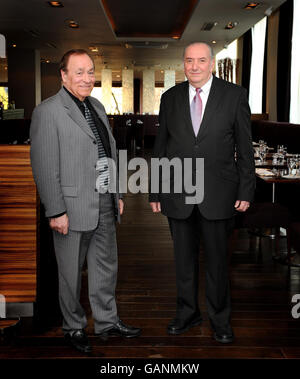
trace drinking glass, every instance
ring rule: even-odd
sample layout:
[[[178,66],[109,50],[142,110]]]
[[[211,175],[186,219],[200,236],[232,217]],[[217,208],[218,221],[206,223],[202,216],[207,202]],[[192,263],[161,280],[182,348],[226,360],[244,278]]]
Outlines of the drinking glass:
[[[297,173],[297,160],[293,157],[287,159],[288,170],[288,174],[292,176],[295,176]]]
[[[263,144],[259,146],[258,152],[259,158],[262,164],[265,161],[267,153],[267,149],[268,149],[266,145],[264,144]]]
[[[272,159],[272,163],[273,165],[277,165],[278,163],[278,154],[276,153],[274,153]]]

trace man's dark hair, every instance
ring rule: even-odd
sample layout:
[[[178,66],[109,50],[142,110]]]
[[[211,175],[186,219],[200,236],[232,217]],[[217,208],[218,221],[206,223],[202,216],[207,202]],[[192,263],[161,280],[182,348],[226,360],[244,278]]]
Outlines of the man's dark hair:
[[[71,49],[65,53],[61,59],[59,66],[59,73],[62,69],[62,71],[67,72],[67,67],[70,56],[75,55],[85,55],[89,56],[93,63],[93,66],[95,66],[93,58],[86,50],[82,49]]]

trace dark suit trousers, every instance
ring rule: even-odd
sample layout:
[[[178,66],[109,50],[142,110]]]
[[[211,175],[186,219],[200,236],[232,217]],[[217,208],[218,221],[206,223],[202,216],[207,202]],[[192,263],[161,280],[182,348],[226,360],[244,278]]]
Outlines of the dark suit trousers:
[[[207,312],[209,319],[214,330],[220,333],[231,333],[230,320],[230,296],[228,270],[228,252],[227,247],[229,234],[231,231],[232,219],[224,220],[207,220],[201,215],[197,206],[195,206],[191,215],[185,219],[180,219],[168,218],[174,246],[176,273],[177,299],[176,318],[184,323],[191,320],[202,318],[198,303],[199,273],[199,257],[200,239],[202,238],[204,247],[206,280],[205,279]]]

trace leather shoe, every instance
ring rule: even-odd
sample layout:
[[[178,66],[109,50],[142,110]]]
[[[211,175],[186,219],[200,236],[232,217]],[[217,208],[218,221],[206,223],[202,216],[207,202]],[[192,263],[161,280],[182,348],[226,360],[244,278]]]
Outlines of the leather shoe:
[[[141,329],[132,326],[126,325],[120,320],[110,328],[106,330],[105,330],[101,333],[95,335],[98,336],[103,337],[116,336],[121,336],[127,338],[131,338],[139,336],[141,333]]]
[[[215,332],[214,335],[214,339],[218,342],[225,344],[230,343],[234,341],[234,335],[232,334],[219,334]]]
[[[82,329],[83,330],[78,330],[66,333],[64,337],[68,343],[80,352],[89,353],[93,350],[90,344],[87,336],[84,330]]]
[[[187,331],[191,328],[199,325],[202,323],[202,319],[198,318],[193,320],[189,322],[183,323],[179,320],[175,318],[176,319],[171,320],[171,321],[168,326],[167,329],[168,334],[173,335],[178,335],[183,333]]]

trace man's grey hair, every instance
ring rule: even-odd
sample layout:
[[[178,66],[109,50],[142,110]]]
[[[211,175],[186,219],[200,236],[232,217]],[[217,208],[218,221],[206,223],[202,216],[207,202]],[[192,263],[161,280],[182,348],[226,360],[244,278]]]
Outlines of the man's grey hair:
[[[185,53],[187,48],[193,45],[202,44],[206,45],[208,47],[210,54],[210,58],[212,59],[214,58],[214,54],[212,46],[209,44],[208,43],[199,41],[200,42],[193,42],[189,44],[184,48],[183,55],[183,60],[185,57]]]

